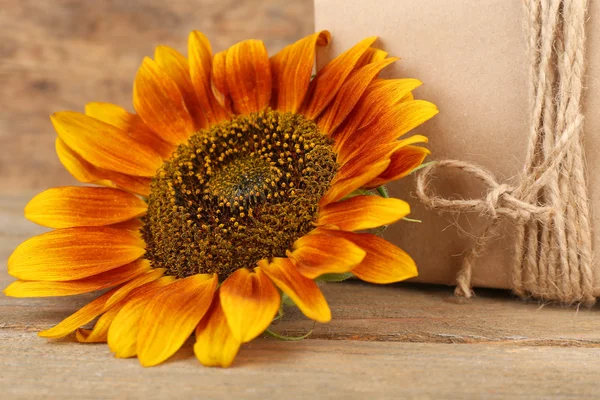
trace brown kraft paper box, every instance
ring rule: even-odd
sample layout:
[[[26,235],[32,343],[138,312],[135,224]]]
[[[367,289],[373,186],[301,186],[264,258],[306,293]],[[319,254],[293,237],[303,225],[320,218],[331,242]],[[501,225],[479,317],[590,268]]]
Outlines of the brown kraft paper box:
[[[433,102],[440,108],[440,114],[413,132],[428,136],[430,140],[431,160],[451,158],[475,162],[493,171],[499,182],[513,183],[523,172],[529,124],[527,39],[523,26],[524,9],[520,0],[315,0],[316,30],[328,29],[332,34],[332,43],[318,55],[319,67],[363,38],[374,35],[380,36],[376,46],[402,59],[383,71],[381,77],[416,78],[425,83],[414,92],[415,97]],[[408,177],[389,186],[391,195],[408,200],[412,208],[411,218],[421,219],[422,223],[399,222],[385,231],[385,237],[408,252],[416,260],[420,273],[416,281],[452,285],[465,252],[490,222],[489,218],[474,215],[455,217],[426,210],[414,195],[414,177]],[[589,5],[587,27],[587,65],[584,96],[585,144],[589,181],[589,194],[592,201],[593,227],[598,226],[600,203],[600,174],[594,171],[600,166],[600,29],[591,29],[600,25],[600,2],[592,0]],[[506,221],[498,231],[498,236],[487,245],[485,254],[476,259],[472,282],[475,287],[510,288],[510,266],[512,262],[514,225]],[[436,181],[436,190],[446,196],[480,198],[486,189],[463,174],[442,174]],[[600,235],[594,234],[594,250],[600,247]],[[600,281],[600,267],[594,263],[596,282]]]

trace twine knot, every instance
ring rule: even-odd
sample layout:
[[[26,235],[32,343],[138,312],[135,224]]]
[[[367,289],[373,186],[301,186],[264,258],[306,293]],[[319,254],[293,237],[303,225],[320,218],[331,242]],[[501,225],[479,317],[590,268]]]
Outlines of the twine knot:
[[[487,211],[492,217],[497,218],[498,216],[496,209],[500,207],[500,201],[502,196],[507,195],[511,195],[514,189],[510,186],[506,184],[501,184],[496,187],[490,190],[487,195],[485,201],[487,204]],[[502,199],[505,204],[506,200]]]

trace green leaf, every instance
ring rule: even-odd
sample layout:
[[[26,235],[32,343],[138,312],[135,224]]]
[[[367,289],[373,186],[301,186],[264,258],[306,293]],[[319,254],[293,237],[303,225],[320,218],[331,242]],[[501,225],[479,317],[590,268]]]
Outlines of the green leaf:
[[[354,275],[350,272],[346,272],[348,273],[332,273],[324,274],[316,278],[315,280],[321,282],[341,282],[354,277]]]
[[[421,169],[425,168],[431,165],[433,165],[437,163],[437,161],[432,161],[420,165],[413,169],[409,174],[409,175],[414,173]]]
[[[404,221],[416,223],[422,223],[422,220],[409,218],[407,217],[402,218]]]

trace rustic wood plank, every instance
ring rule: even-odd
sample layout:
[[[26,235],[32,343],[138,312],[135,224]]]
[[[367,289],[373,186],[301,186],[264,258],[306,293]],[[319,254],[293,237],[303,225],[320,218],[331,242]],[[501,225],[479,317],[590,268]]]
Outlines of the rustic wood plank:
[[[475,346],[463,346],[443,344],[360,342],[313,340],[293,343],[268,340],[257,340],[243,347],[232,368],[227,370],[202,368],[193,356],[191,344],[187,344],[173,360],[155,368],[143,369],[135,359],[121,360],[113,359],[105,345],[78,345],[70,342],[40,343],[33,333],[0,330],[0,388],[4,398],[109,398],[186,397],[220,399],[242,398],[253,399],[273,398],[290,399],[312,398],[329,399],[422,398],[586,398],[596,393],[595,381],[600,349]]]
[[[79,0],[18,1],[0,0],[0,81],[7,84],[0,85],[0,97],[3,101],[0,110],[0,187],[12,190],[69,184],[72,180],[56,158],[54,150],[55,134],[48,117],[51,113],[62,110],[82,111],[85,103],[93,101],[113,102],[131,109],[133,78],[144,56],[152,56],[156,45],[171,45],[185,54],[187,50],[187,34],[194,29],[203,31],[212,41],[213,51],[219,51],[239,41],[251,38],[263,39],[271,54],[313,31],[313,0],[247,0],[240,2],[233,0],[205,0],[201,1],[177,0],[164,1],[160,0],[97,1]]]
[[[115,360],[106,345],[86,345],[75,343],[72,337],[52,342],[38,337],[35,333],[58,322],[94,297],[90,295],[63,298],[17,299],[0,296],[0,392],[3,398],[13,399],[37,397],[134,398],[153,396],[200,396],[217,399],[239,396],[246,398],[314,398],[335,399],[408,397],[413,398],[516,397],[561,398],[588,397],[595,393],[595,371],[600,365],[600,325],[596,309],[579,311],[557,307],[540,308],[537,304],[518,301],[504,291],[480,291],[480,296],[469,302],[456,301],[451,288],[416,285],[376,286],[355,282],[324,285],[323,290],[329,300],[334,318],[330,324],[317,325],[309,341],[289,342],[259,339],[243,347],[231,370],[204,369],[195,361],[190,342],[168,362],[156,368],[143,369],[135,359]],[[26,221],[22,215],[22,208],[32,194],[0,197],[0,287],[4,287],[13,279],[6,274],[6,258],[23,239],[46,230]],[[284,320],[272,328],[282,333],[301,334],[314,326],[296,310],[288,308]]]
[[[599,309],[577,309],[554,306],[541,307],[539,303],[518,301],[505,291],[493,290],[478,290],[478,296],[470,301],[462,301],[455,298],[450,287],[402,284],[383,286],[370,285],[360,282],[324,284],[323,290],[329,301],[333,315],[333,322],[315,325],[294,308],[287,308],[285,318],[273,328],[280,332],[292,336],[304,334],[314,327],[313,338],[326,339],[453,343],[469,343],[556,346],[600,347],[600,326]],[[19,299],[0,297],[0,312],[3,316],[2,327],[19,330],[41,330],[53,325],[95,297],[91,294],[73,297],[30,299]],[[22,218],[22,208],[31,195],[0,196],[0,287],[5,287],[12,279],[6,272],[6,260],[14,248],[24,239],[43,230]]]

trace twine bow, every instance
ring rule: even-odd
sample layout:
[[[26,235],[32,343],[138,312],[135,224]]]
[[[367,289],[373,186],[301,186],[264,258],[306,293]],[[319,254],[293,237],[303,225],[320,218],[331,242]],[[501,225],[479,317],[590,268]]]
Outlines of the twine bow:
[[[538,204],[537,200],[531,202],[532,194],[537,193],[545,187],[549,178],[560,170],[564,158],[570,146],[571,141],[577,138],[583,123],[583,117],[580,113],[575,119],[573,123],[568,126],[545,161],[536,167],[531,169],[530,173],[515,186],[500,184],[492,173],[488,169],[473,163],[457,160],[442,160],[426,167],[417,175],[416,184],[418,198],[423,202],[425,206],[433,210],[458,213],[473,212],[491,217],[493,221],[476,240],[474,245],[468,252],[457,275],[457,287],[455,291],[455,295],[468,298],[472,297],[471,280],[474,261],[484,250],[486,245],[491,238],[502,217],[510,218],[517,224],[522,225],[534,221],[544,225],[549,224],[558,211],[552,207]],[[431,182],[435,171],[441,169],[456,169],[461,170],[478,179],[488,186],[486,197],[479,199],[448,199],[431,192]]]

